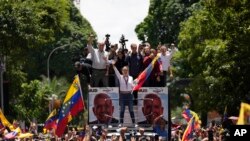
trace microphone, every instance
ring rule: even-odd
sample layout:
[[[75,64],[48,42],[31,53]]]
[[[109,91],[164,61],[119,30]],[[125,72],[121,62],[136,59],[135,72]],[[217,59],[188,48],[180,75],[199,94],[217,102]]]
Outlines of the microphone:
[[[105,98],[104,101],[111,100],[120,100],[117,98]]]
[[[104,114],[104,116],[108,117],[113,118],[113,117],[107,114]]]
[[[154,99],[150,98],[141,98],[136,100],[147,100],[154,101]]]
[[[147,115],[143,115],[146,117],[154,114],[153,113],[152,111],[151,113]]]

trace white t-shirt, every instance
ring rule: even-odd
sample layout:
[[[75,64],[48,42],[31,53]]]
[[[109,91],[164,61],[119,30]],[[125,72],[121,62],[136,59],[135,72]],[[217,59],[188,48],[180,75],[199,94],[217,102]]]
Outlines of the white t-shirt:
[[[119,80],[120,86],[120,91],[132,91],[134,86],[133,83],[133,78],[130,76],[125,77],[119,73],[119,72],[115,66],[114,69],[116,75]]]
[[[99,49],[94,49],[93,46],[88,45],[87,47],[91,55],[92,61],[92,67],[95,69],[106,69],[107,63],[107,61],[103,58],[107,58],[108,60],[108,53],[105,51],[99,51]]]
[[[164,71],[168,71],[168,69],[170,66],[170,62],[172,57],[176,50],[177,49],[173,49],[170,53],[168,50],[164,56],[161,52],[160,55],[160,60],[162,64],[162,70]]]

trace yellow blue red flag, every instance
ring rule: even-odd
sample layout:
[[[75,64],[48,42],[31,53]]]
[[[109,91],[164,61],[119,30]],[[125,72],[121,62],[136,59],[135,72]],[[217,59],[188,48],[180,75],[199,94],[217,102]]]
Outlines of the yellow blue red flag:
[[[201,121],[200,120],[198,114],[188,109],[187,109],[183,112],[182,116],[183,114],[184,118],[188,121],[188,124],[186,130],[185,130],[183,135],[182,137],[182,141],[188,141],[193,138],[193,133],[195,130],[200,128]]]
[[[58,113],[56,109],[54,109],[50,114],[45,122],[44,128],[48,130],[55,129],[56,129],[58,117]]]
[[[138,77],[139,78],[136,78],[134,82],[136,83],[135,88],[134,86],[133,91],[136,91],[140,89],[146,80],[147,80],[151,73],[154,68],[156,61],[158,61],[159,57],[160,56],[156,56],[148,66]]]
[[[250,124],[250,104],[245,103],[241,103],[241,105],[239,117],[237,123],[237,125],[246,125]]]
[[[71,119],[71,118],[75,116],[81,111],[84,109],[84,102],[82,96],[82,92],[81,92],[79,76],[77,75],[75,78],[68,91],[65,98],[59,113],[58,123],[57,124],[56,135],[60,137],[61,137],[64,132],[65,129],[68,123]]]

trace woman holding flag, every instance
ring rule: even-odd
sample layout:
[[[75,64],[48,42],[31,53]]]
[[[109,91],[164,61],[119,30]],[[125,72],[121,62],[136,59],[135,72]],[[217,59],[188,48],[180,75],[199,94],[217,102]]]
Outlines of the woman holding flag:
[[[124,66],[122,69],[122,76],[119,72],[115,66],[116,61],[112,61],[112,64],[116,75],[119,81],[120,95],[120,124],[123,124],[124,120],[122,119],[124,118],[125,106],[127,105],[129,110],[133,125],[135,122],[135,118],[133,108],[133,98],[132,91],[134,86],[133,85],[133,80],[132,76],[129,76],[129,71],[127,66]]]

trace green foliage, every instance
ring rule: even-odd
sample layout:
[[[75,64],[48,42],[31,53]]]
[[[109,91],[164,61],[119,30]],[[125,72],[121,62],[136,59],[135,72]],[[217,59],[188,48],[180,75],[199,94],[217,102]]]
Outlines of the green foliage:
[[[48,84],[48,80],[47,77],[43,76],[42,75],[42,79],[41,81],[42,85],[47,87],[47,89],[51,92],[45,95],[48,97],[51,97],[52,95],[56,95],[58,98],[59,99],[63,100],[64,99],[68,89],[69,89],[70,85],[70,83],[65,79],[67,78],[63,77],[59,78],[55,77],[53,79],[52,78]]]
[[[18,97],[17,102],[15,105],[15,109],[16,109],[18,113],[18,117],[21,119],[24,119],[30,121],[34,118],[45,118],[45,114],[41,114],[43,113],[47,113],[45,108],[46,106],[44,98],[43,100],[45,92],[46,93],[48,93],[48,90],[40,84],[42,83],[37,80],[35,80],[30,82],[30,84],[26,83],[24,83],[22,85],[23,93]],[[39,122],[42,119],[38,119]]]
[[[173,101],[176,99],[180,99],[179,93],[185,92],[190,94],[194,102],[193,109],[203,114],[212,109],[217,110],[222,113],[226,104],[230,110],[229,114],[238,115],[239,103],[245,100],[250,93],[250,87],[248,86],[250,79],[250,55],[249,43],[250,37],[250,2],[246,0],[242,1],[230,0],[209,0],[197,2],[198,1],[172,0],[159,0],[155,1],[151,0],[148,16],[135,28],[139,39],[145,41],[145,34],[148,38],[148,41],[155,47],[159,42],[164,43],[178,42],[180,52],[176,53],[173,59],[174,71],[176,75],[176,80],[183,78],[187,78],[193,82],[186,88],[180,87],[174,84],[170,86],[171,98],[175,99],[171,102],[171,106],[178,106],[178,101]]]
[[[54,37],[56,32],[59,32],[63,26],[59,21],[67,19],[67,14],[62,15],[58,12],[64,13],[68,6],[62,3],[58,4],[59,5],[54,4],[52,0],[46,0],[46,2],[27,0],[23,1],[19,0],[13,1],[4,0],[0,2],[0,52],[0,56],[6,56],[6,61],[7,79],[11,80],[10,83],[11,83],[10,87],[11,98],[15,97],[16,95],[20,93],[20,88],[21,84],[26,78],[27,74],[23,71],[24,65],[29,63],[33,60],[25,58],[28,56],[28,51],[44,44],[52,43],[55,39]],[[54,18],[48,18],[52,16]],[[20,74],[22,75],[15,75]]]
[[[5,56],[6,60],[5,62],[6,66],[5,79],[9,82],[10,104],[11,109],[10,113],[15,116],[14,111],[18,111],[13,104],[16,100],[15,98],[23,95],[27,95],[31,89],[21,84],[30,80],[41,79],[40,75],[45,75],[47,67],[47,59],[50,52],[55,48],[62,45],[69,44],[69,46],[63,50],[59,50],[51,56],[50,65],[51,79],[53,76],[64,77],[71,81],[74,75],[74,69],[72,60],[73,56],[78,56],[82,53],[81,50],[86,44],[87,37],[90,33],[94,33],[93,29],[86,19],[83,18],[77,8],[74,6],[72,1],[64,0],[57,1],[53,0],[0,0],[0,59]],[[32,81],[32,88],[36,92],[35,86],[40,86],[40,83],[34,82]],[[34,113],[27,113],[31,116],[34,116]],[[27,93],[22,91],[24,88]]]
[[[53,95],[57,95],[60,99],[64,98],[67,91],[69,85],[66,80],[66,79],[62,78],[56,79],[58,78],[53,78],[48,84],[48,80],[44,77],[42,81],[36,80],[30,81],[30,83],[23,83],[22,86],[22,92],[15,100],[15,105],[13,105],[14,111],[17,115],[18,120],[19,119],[23,119],[27,121],[32,121],[32,119],[37,119],[38,123],[43,123],[46,119],[49,113],[48,109],[49,103],[48,99],[47,98],[52,96],[53,93]]]
[[[143,41],[145,41],[145,39],[144,34],[148,37],[147,41],[153,45],[155,47],[157,46],[159,42],[164,43],[168,43],[177,42],[177,40],[180,28],[179,23],[183,21],[189,16],[190,16],[190,11],[192,11],[192,9],[196,8],[194,4],[193,6],[191,5],[199,0],[193,0],[189,1],[185,0],[151,0],[148,15],[144,20],[143,22],[138,25],[137,26],[135,30],[139,39]]]
[[[187,91],[191,94],[194,99],[195,108],[200,111],[204,112],[212,109],[216,109],[222,113],[225,106],[229,107],[231,114],[237,115],[240,102],[245,100],[247,94],[249,96],[250,89],[248,85],[250,78],[249,71],[250,73],[250,59],[249,55],[250,51],[249,47],[250,31],[249,25],[250,25],[250,1],[225,1],[209,0],[201,3],[203,7],[202,9],[194,11],[192,16],[186,21],[181,24],[181,31],[179,35],[179,42],[180,54],[176,59],[180,67],[177,71],[179,76],[184,77],[193,78],[192,84]]]
[[[73,58],[78,57],[82,54],[82,50],[86,45],[88,35],[94,32],[90,25],[88,21],[81,16],[77,8],[72,4],[74,3],[69,3],[70,7],[67,11],[69,16],[69,20],[64,21],[64,25],[62,29],[63,32],[59,32],[55,35],[56,41],[49,45],[44,46],[40,46],[34,49],[29,49],[27,57],[26,55],[26,60],[32,60],[32,62],[26,63],[24,69],[29,75],[29,79],[37,79],[41,74],[46,75],[47,67],[47,61],[49,54],[54,48],[67,44],[69,44],[69,46],[54,52],[50,59],[50,76],[56,76],[60,77],[65,76],[70,81],[74,75],[74,70],[73,66],[74,62],[72,60]]]
[[[31,0],[26,0],[24,1],[18,0],[14,2],[13,1],[3,0],[0,4],[1,4],[0,9],[1,13],[0,14],[0,25],[1,29],[0,36],[1,40],[0,43],[1,51],[6,55],[12,55],[12,53],[23,53],[29,48],[56,40],[53,37],[56,32],[61,30],[63,26],[63,20],[66,20],[68,16],[65,14],[68,6],[64,4],[66,0],[64,0],[57,4],[52,0],[41,1],[35,2]]]
[[[187,124],[187,121],[186,123],[185,118],[184,120],[182,116],[183,108],[181,107],[177,107],[172,109],[171,110],[171,118],[173,123],[176,124]]]

